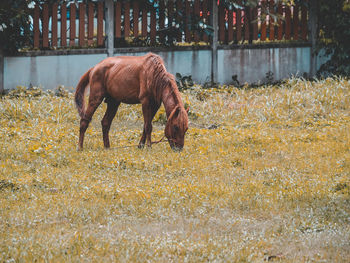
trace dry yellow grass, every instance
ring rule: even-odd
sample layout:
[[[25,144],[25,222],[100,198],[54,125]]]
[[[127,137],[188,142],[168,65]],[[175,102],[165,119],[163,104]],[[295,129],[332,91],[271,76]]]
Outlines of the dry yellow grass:
[[[84,152],[76,152],[79,119],[71,96],[61,97],[46,94],[36,97],[3,97],[0,103],[0,262],[84,261],[101,262],[115,261],[130,262],[260,262],[264,260],[290,262],[350,262],[350,81],[343,79],[329,79],[313,82],[291,78],[279,87],[274,86],[252,89],[227,87],[223,89],[202,90],[196,87],[183,93],[183,100],[191,106],[190,125],[183,152],[175,154],[165,142],[143,150],[132,148],[117,149],[113,147],[138,143],[142,127],[142,115],[139,106],[122,105],[112,125],[110,150],[103,150],[100,122],[105,105],[99,108],[87,132]],[[153,139],[159,139],[164,131],[160,121],[155,123]],[[163,120],[161,111],[155,120]]]

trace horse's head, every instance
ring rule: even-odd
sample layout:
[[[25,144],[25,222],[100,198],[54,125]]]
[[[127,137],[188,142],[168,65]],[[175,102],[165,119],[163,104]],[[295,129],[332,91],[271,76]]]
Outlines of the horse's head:
[[[165,135],[168,140],[169,143],[171,148],[175,151],[181,151],[183,148],[184,144],[184,140],[185,134],[188,129],[188,108],[186,111],[183,107],[177,106],[176,106],[169,116],[167,122],[165,129]]]

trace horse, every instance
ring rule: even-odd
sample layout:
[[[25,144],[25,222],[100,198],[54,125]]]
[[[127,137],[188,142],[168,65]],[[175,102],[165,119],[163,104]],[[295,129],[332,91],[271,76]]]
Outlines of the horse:
[[[181,151],[184,146],[185,133],[188,129],[188,109],[185,110],[174,76],[167,71],[161,57],[153,53],[149,53],[143,56],[119,56],[106,58],[96,65],[88,70],[80,79],[75,92],[75,102],[80,118],[80,125],[78,150],[82,150],[83,146],[84,136],[94,113],[104,99],[107,105],[107,109],[101,122],[104,147],[110,149],[109,132],[112,121],[116,114],[120,103],[133,104],[141,104],[144,119],[143,132],[138,147],[143,148],[145,144],[151,148],[152,121],[162,102],[166,110],[167,121],[164,132],[170,146],[175,151]],[[85,104],[85,95],[89,85],[90,91],[87,107]]]

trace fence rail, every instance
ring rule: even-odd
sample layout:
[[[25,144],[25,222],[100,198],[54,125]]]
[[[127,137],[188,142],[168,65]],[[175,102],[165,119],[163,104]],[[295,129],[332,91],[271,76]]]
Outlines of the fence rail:
[[[78,46],[82,47],[91,46],[96,46],[100,47],[104,45],[104,2],[90,2],[87,4],[83,3],[79,3],[78,6],[74,3],[67,5],[66,3],[60,4],[55,3],[51,5],[47,4],[39,5],[35,5],[33,19],[33,36],[34,34],[33,48],[40,48],[69,47]],[[78,36],[76,33],[78,27]]]
[[[301,5],[288,6],[281,3],[277,4],[272,0],[264,0],[266,1],[261,1],[259,6],[254,8],[245,7],[232,10],[223,4],[219,5],[219,41],[223,43],[229,43],[233,42],[240,43],[243,41],[247,41],[251,43],[258,40],[263,41],[300,40],[307,41],[307,20],[308,12],[306,2]]]
[[[114,2],[114,47],[133,46],[148,46],[196,43],[209,44],[212,38],[213,27],[212,18],[212,0],[161,0],[155,1],[151,4],[147,1],[118,1]],[[287,40],[308,41],[308,10],[306,1],[302,4],[291,6],[276,3],[272,0],[262,0],[259,6],[255,8],[240,6],[232,6],[221,1],[218,10],[218,40],[220,44],[242,43],[246,42],[250,43]],[[105,47],[106,29],[105,2],[85,1],[80,3],[43,4],[34,6],[33,19],[33,44],[32,48],[39,49],[78,47]]]

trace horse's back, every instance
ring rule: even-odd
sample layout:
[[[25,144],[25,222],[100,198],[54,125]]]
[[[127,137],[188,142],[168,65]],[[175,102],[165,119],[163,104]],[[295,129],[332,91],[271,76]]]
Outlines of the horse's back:
[[[144,61],[144,56],[139,57],[135,56],[117,56],[115,57],[107,58],[98,65],[104,70],[105,82],[105,86],[107,94],[116,100],[120,102],[131,104],[139,103],[140,85],[140,76],[143,69]]]
[[[155,60],[163,64],[162,60],[157,54],[149,53],[142,56],[118,56],[106,58],[95,66],[91,75],[92,82],[101,83],[102,87],[109,96],[120,102],[131,104],[135,104],[140,103],[140,97],[144,92],[144,90],[139,90],[146,85],[141,85],[146,82],[145,73],[147,70],[149,60]]]

